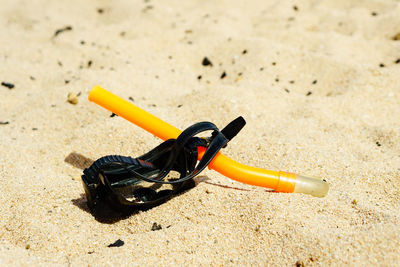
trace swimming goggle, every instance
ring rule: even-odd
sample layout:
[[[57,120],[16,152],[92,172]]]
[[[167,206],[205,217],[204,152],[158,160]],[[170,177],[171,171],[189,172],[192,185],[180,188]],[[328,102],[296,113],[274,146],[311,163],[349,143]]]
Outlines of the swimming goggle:
[[[230,140],[244,127],[245,121],[242,117],[238,117],[220,131],[213,123],[205,122],[196,123],[185,130],[175,139],[169,139],[147,153],[137,158],[115,155],[104,156],[95,161],[89,168],[85,169],[82,178],[88,206],[93,214],[97,217],[105,217],[107,212],[114,210],[122,214],[126,214],[138,208],[151,208],[164,202],[173,196],[185,190],[194,186],[193,178],[206,168],[221,148],[225,147]],[[195,136],[207,131],[212,131],[212,135],[206,139]],[[205,148],[204,155],[197,164],[199,146]]]

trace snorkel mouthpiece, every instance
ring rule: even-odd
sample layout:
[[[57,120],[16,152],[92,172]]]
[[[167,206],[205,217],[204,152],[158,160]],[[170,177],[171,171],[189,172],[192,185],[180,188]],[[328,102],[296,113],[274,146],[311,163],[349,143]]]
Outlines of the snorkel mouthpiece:
[[[279,182],[275,191],[282,192],[291,192],[308,194],[317,197],[324,197],[327,193],[329,189],[329,184],[325,181],[317,178],[304,176],[303,175],[299,175],[292,173],[280,171],[279,174]]]
[[[229,158],[218,152],[209,164],[209,168],[213,169],[226,176],[234,180],[251,185],[260,186],[272,189],[278,192],[285,192],[289,193],[294,192],[308,194],[318,197],[322,197],[327,194],[329,187],[328,183],[323,180],[318,179],[281,171],[273,171],[247,166],[237,162]],[[122,117],[133,123],[163,140],[176,138],[183,132],[162,120],[132,104],[109,92],[99,86],[94,86],[89,95],[89,100]],[[235,124],[235,127],[229,126],[230,132],[235,133],[235,128],[239,129],[244,126],[244,119],[239,117]],[[205,147],[198,146],[198,161],[205,155]],[[227,134],[226,139],[232,137]]]
[[[317,178],[304,176],[300,175],[297,175],[296,184],[294,191],[296,193],[301,193],[308,194],[312,195],[316,197],[324,197],[327,193],[329,189],[329,184],[324,180],[322,180]]]

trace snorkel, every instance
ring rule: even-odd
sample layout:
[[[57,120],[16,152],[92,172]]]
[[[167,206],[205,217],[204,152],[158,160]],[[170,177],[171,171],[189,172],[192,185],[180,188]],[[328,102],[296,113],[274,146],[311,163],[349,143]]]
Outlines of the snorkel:
[[[237,162],[224,155],[219,151],[208,166],[218,172],[227,177],[245,184],[253,185],[272,189],[277,192],[296,193],[300,193],[309,194],[318,197],[323,197],[327,194],[329,187],[327,182],[319,179],[282,171],[274,171],[248,166]],[[96,85],[89,94],[89,101],[93,102],[142,128],[165,141],[172,138],[176,138],[180,135],[182,131],[127,101]],[[206,149],[200,146],[198,148],[198,161],[202,158]]]

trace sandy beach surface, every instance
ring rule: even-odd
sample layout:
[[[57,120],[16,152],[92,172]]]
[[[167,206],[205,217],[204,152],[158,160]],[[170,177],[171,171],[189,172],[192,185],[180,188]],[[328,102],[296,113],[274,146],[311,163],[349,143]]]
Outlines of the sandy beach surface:
[[[400,266],[400,39],[400,0],[251,1],[155,1],[98,1],[0,0],[0,189],[0,265],[83,266],[127,265],[140,266],[174,265],[339,266]],[[330,183],[330,191],[326,197],[318,198],[301,194],[272,193],[265,189],[235,182],[211,170],[203,171],[196,187],[151,210],[143,211],[113,223],[100,223],[88,211],[80,176],[91,160],[110,154],[138,156],[160,143],[159,139],[119,117],[109,117],[112,113],[86,100],[90,89],[98,84],[181,129],[200,121],[212,121],[221,128],[241,114],[248,124],[222,153],[244,164],[275,170],[281,170],[324,178]],[[66,101],[69,93],[79,94],[76,105]],[[125,241],[122,247],[107,247],[119,239]],[[162,230],[152,231],[153,223],[161,224]],[[201,65],[205,56],[213,65]]]

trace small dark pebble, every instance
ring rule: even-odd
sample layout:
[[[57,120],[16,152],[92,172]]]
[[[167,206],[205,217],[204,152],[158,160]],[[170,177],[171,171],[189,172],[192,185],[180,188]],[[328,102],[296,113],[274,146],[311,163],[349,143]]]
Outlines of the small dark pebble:
[[[393,63],[397,64],[400,64],[400,58],[398,59]]]
[[[117,114],[113,113],[109,116],[112,117],[119,116]]]
[[[276,62],[272,62],[272,65],[275,66],[276,64]]]
[[[311,83],[314,84],[318,83],[317,82],[317,80],[315,80]]]
[[[211,61],[206,57],[204,57],[202,61],[202,65],[205,66],[211,66],[212,68],[213,65]]]
[[[371,12],[372,17],[373,16],[377,16],[379,14],[376,12]]]
[[[171,226],[172,225],[168,225],[167,227],[166,225],[166,228],[170,228]]]
[[[133,102],[134,102],[133,96],[132,98],[131,95],[128,99]]]
[[[294,4],[293,9],[294,11],[298,11],[298,7],[295,5]]]
[[[386,66],[382,63],[380,63],[379,66],[380,67],[382,68]]]
[[[393,35],[392,40],[396,41],[400,41],[400,32],[398,33],[394,36]]]
[[[221,74],[220,79],[224,79],[227,75],[225,71]]]
[[[127,34],[125,33],[127,32],[124,31],[120,32],[119,36],[120,35],[122,37],[123,37]]]
[[[93,62],[91,61],[93,60],[89,60],[87,64],[87,67],[90,68]]]
[[[104,13],[104,9],[100,8],[97,8],[97,12],[100,14],[103,14]]]
[[[108,247],[120,247],[124,245],[124,241],[123,241],[120,239],[117,240],[113,243],[108,245]]]
[[[278,82],[279,82],[279,78],[276,78],[275,81]]]
[[[262,67],[258,70],[263,71],[265,69]]]
[[[283,89],[288,93],[290,93],[290,91],[286,88]]]
[[[80,43],[81,45],[85,45],[85,41],[83,40],[81,40]]]
[[[180,104],[176,107],[179,108],[183,106],[184,105]]]
[[[162,228],[162,226],[161,225],[156,223],[157,222],[154,222],[151,229],[153,231],[161,230]]]
[[[168,60],[169,58],[171,61],[172,57],[173,56],[168,56]]]
[[[14,84],[6,82],[2,82],[1,85],[8,88],[8,89],[12,89],[16,86]]]
[[[203,79],[202,78],[202,75],[198,75],[197,78],[199,80]]]
[[[246,49],[242,51],[242,54],[247,54],[248,51]]]
[[[313,93],[310,91],[308,91],[306,95],[307,96],[309,96]]]
[[[295,82],[296,81],[293,80],[289,81],[289,83],[294,84]]]
[[[240,72],[239,71],[238,76],[242,76],[243,74],[244,73]]]
[[[93,251],[88,251],[88,254],[93,254],[95,252]]]
[[[9,124],[9,121],[0,121],[0,125],[5,125]]]
[[[379,142],[380,141],[377,141],[376,144],[379,148],[381,145]]]
[[[30,80],[35,81],[37,79],[35,77],[31,76],[30,75]]]
[[[65,84],[69,84],[70,80],[65,80],[65,82],[64,80]]]
[[[295,263],[295,266],[298,267],[305,267],[305,265],[303,261],[299,260]]]
[[[58,29],[55,31],[54,36],[55,37],[60,34],[66,31],[71,31],[73,29],[72,26],[66,26],[66,27]]]
[[[34,128],[36,127],[32,128],[32,131],[37,131],[38,129],[39,128]]]
[[[57,63],[61,68],[63,65],[61,61],[58,61]]]

